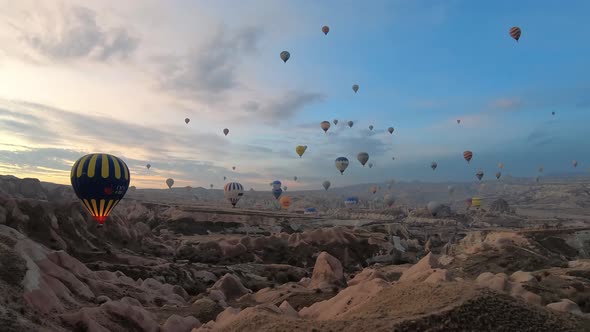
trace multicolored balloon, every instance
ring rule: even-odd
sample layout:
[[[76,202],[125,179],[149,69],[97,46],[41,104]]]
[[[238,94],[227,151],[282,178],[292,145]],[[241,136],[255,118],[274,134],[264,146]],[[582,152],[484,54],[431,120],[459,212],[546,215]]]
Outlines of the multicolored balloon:
[[[520,28],[516,26],[515,26],[511,28],[510,28],[509,32],[510,36],[518,42],[520,38],[522,32]]]
[[[227,183],[224,187],[224,195],[225,199],[229,201],[235,209],[236,205],[244,194],[244,190],[243,186],[239,183],[235,182],[229,182],[231,183]]]
[[[361,152],[357,154],[357,159],[362,165],[364,167],[366,163],[369,159],[369,154],[365,152]]]
[[[323,26],[322,29],[322,31],[326,36],[330,30],[331,29],[327,26]]]
[[[300,159],[305,152],[307,148],[307,146],[302,145],[298,145],[295,149],[296,153],[300,156]]]
[[[472,161],[473,153],[471,151],[467,150],[468,151],[464,151],[463,154],[464,159],[469,163],[470,163],[471,159]]]
[[[129,186],[130,180],[130,173],[128,168],[124,161],[119,158],[109,154],[94,153],[86,155],[77,160],[72,167],[70,176],[72,187],[76,195],[82,202],[86,208],[97,222],[102,225],[112,211],[124,196]]]
[[[340,171],[341,175],[342,175],[348,166],[349,164],[349,160],[345,157],[338,157],[335,161],[335,167]]]
[[[331,125],[330,126],[330,122],[326,121],[322,121],[320,125],[321,128],[326,134],[329,129]]]

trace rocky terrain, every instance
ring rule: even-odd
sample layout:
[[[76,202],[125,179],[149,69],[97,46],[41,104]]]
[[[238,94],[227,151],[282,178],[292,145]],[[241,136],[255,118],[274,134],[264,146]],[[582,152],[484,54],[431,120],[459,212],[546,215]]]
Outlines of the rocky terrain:
[[[248,192],[236,209],[229,208],[220,191],[203,189],[143,190],[130,191],[101,228],[97,226],[67,186],[42,183],[37,180],[0,175],[0,317],[4,331],[460,331],[590,331],[590,237],[588,183],[580,179],[553,179],[537,184],[517,180],[488,184],[484,187],[458,186],[452,196],[447,191],[447,184],[406,183],[393,185],[381,184],[379,194],[368,194],[366,187],[338,189],[334,192],[288,192],[296,201],[288,211],[278,209],[268,193]],[[480,209],[466,208],[462,201],[469,195],[479,195],[485,200]],[[350,209],[344,208],[342,198],[350,193],[361,197],[361,206]],[[389,192],[397,197],[394,206],[386,208],[382,197]],[[319,216],[303,215],[301,209],[312,205],[320,211]]]

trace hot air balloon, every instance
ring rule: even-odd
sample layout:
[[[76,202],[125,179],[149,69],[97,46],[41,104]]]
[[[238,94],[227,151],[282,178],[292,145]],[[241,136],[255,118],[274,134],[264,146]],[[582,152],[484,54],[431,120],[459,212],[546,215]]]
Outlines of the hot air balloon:
[[[322,183],[323,188],[327,191],[331,185],[331,182],[327,180]]]
[[[290,53],[287,51],[283,51],[280,53],[280,57],[284,62],[285,63],[289,60],[290,56]]]
[[[226,176],[224,176],[223,178],[224,182],[226,180]]]
[[[364,152],[359,152],[357,156],[357,159],[362,165],[364,167],[366,163],[369,159],[369,157],[368,153]]]
[[[369,129],[372,131],[374,127],[373,125],[369,125]]]
[[[390,134],[392,134],[394,132],[394,128],[392,127],[390,127],[387,129]]]
[[[501,172],[496,172],[495,176],[496,176],[497,179],[500,179],[501,175]]]
[[[278,180],[276,180],[272,182],[271,185],[274,189],[281,188],[282,184],[282,182]]]
[[[224,197],[231,203],[234,208],[244,193],[243,186],[239,183],[235,182],[231,182],[224,185]]]
[[[234,166],[232,166],[232,170],[235,170],[237,168]]]
[[[210,184],[210,189],[213,189],[214,185],[212,184]]]
[[[572,164],[574,168],[577,167],[578,163],[576,160],[572,160]]]
[[[384,203],[389,207],[390,207],[394,204],[395,200],[395,199],[392,194],[386,194],[384,197]]]
[[[373,186],[370,188],[370,192],[374,194],[378,191],[378,187],[377,186]]]
[[[464,202],[466,203],[468,209],[469,208],[470,208],[472,204],[472,198],[466,198]]]
[[[174,183],[174,180],[172,178],[168,178],[166,181],[167,186],[171,189]]]
[[[151,164],[147,164],[146,167],[148,170],[151,168]]]
[[[473,153],[471,151],[467,150],[468,151],[464,151],[463,154],[464,159],[469,163],[473,156]]]
[[[333,120],[334,125],[337,125],[339,121],[336,119]]]
[[[347,123],[350,128],[352,128],[354,123],[353,121],[348,121],[348,123]]]
[[[373,167],[373,163],[371,162],[368,163],[369,168],[372,168]]]
[[[471,200],[471,206],[473,206],[477,208],[480,208],[481,204],[481,199],[478,197],[473,197]]]
[[[521,35],[521,30],[520,28],[515,26],[515,27],[510,28],[509,32],[510,36],[518,42]]]
[[[360,87],[356,84],[355,83],[352,87],[353,90],[356,94],[357,92],[359,88]]]
[[[480,170],[476,172],[476,177],[479,178],[477,179],[481,181],[481,179],[482,179],[484,175],[483,171]]]
[[[459,123],[460,125],[461,120],[459,119],[456,120],[458,125]]]
[[[542,173],[543,171],[543,167],[541,164],[538,168],[538,171]]]
[[[395,158],[396,157],[392,156],[392,160],[395,160]]]
[[[504,165],[501,161],[498,165],[499,170],[500,169],[503,169]]]
[[[290,196],[284,195],[286,196],[282,196],[279,200],[279,202],[284,209],[288,209],[290,206],[292,202],[292,200]]]
[[[537,176],[535,180],[537,182],[539,182],[540,181],[540,177]]]
[[[119,158],[112,155],[95,153],[86,155],[77,160],[72,167],[70,176],[72,187],[76,195],[83,203],[86,208],[97,222],[102,225],[114,208],[124,196],[128,188],[130,181],[130,175],[129,170],[124,161]]]
[[[449,184],[447,188],[449,193],[449,194],[453,194],[455,190],[454,186],[450,185]]]
[[[281,195],[283,191],[280,187],[278,188],[273,188],[271,192],[272,192],[272,193],[276,200],[277,199],[281,196]]]
[[[326,121],[322,121],[320,125],[321,128],[326,134],[327,132],[331,125],[330,126],[330,122]]]
[[[293,177],[294,181],[297,181],[298,177],[296,176]]]
[[[223,129],[223,132],[225,136],[227,136],[229,132],[229,130],[230,129],[227,128]]]
[[[433,171],[437,168],[437,163],[436,162],[432,162],[430,167],[431,167]]]
[[[552,115],[554,116],[555,115],[555,111],[552,111]]]
[[[187,125],[190,121],[190,119],[189,118],[185,118],[185,122]]]
[[[288,186],[283,186],[283,190],[286,192],[288,188]]]
[[[131,186],[128,188],[132,191],[135,191],[136,190],[136,186]]]
[[[335,165],[338,170],[343,174],[343,173],[348,166],[349,165],[349,161],[347,158],[343,157],[338,157],[335,161]]]
[[[308,146],[298,145],[295,149],[296,153],[300,156],[300,159],[306,150]]]
[[[330,30],[328,26],[324,26],[322,27],[322,31],[326,36]]]
[[[316,208],[311,207],[309,208],[305,208],[304,213],[304,215],[317,215],[317,213],[318,213]]]
[[[349,197],[345,199],[344,203],[346,207],[352,207],[358,204],[359,200],[358,197]]]

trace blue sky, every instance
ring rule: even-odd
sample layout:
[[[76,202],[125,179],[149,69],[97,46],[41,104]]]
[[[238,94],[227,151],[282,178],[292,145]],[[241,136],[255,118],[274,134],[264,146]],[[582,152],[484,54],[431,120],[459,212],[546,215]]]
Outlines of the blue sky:
[[[0,172],[67,184],[70,165],[86,152],[107,152],[126,159],[132,171],[132,183],[140,187],[165,188],[164,179],[174,177],[178,186],[223,186],[223,176],[263,191],[273,179],[282,179],[292,189],[320,189],[322,181],[329,178],[333,186],[390,180],[473,181],[479,168],[491,179],[499,161],[512,176],[535,176],[541,163],[546,172],[584,172],[589,164],[587,131],[590,81],[590,50],[587,41],[590,23],[584,16],[590,9],[588,1],[569,1],[566,6],[550,1],[260,1],[128,1],[123,4],[113,1],[26,2],[0,1],[6,9],[0,19],[0,69],[4,74],[0,79]],[[352,164],[342,177],[334,166],[334,158],[345,155]],[[375,168],[360,167],[355,154],[368,151]],[[319,126],[321,120],[341,120],[324,135]],[[507,33],[515,24],[523,30],[518,44]],[[475,157],[469,167],[462,158],[463,150],[473,150]],[[301,160],[293,149],[301,143],[310,146]],[[278,57],[283,49],[292,53],[286,65]],[[331,27],[327,37],[320,31],[323,24]],[[437,161],[440,167],[433,173],[429,162]],[[571,159],[580,161],[577,170],[572,168]],[[390,125],[396,129],[393,135],[384,132]],[[220,132],[226,127],[231,130],[227,138]],[[352,129],[344,126],[349,119],[355,122]],[[356,95],[352,90],[353,83],[361,87]],[[154,166],[148,176],[146,162]],[[288,183],[297,174],[299,183]],[[182,120],[192,118],[188,126]],[[108,136],[101,128],[110,128]]]

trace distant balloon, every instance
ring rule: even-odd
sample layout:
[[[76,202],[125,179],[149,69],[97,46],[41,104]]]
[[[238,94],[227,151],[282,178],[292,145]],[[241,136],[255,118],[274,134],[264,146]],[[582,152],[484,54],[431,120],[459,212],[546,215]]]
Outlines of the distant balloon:
[[[331,186],[331,182],[327,180],[322,183],[323,188],[327,191],[330,187]]]
[[[432,162],[430,167],[431,167],[433,171],[438,167],[436,166],[438,166],[436,162]]]
[[[484,175],[483,171],[479,170],[481,171],[479,171],[476,173],[476,177],[481,181],[481,179],[482,179]]]
[[[390,127],[387,129],[390,134],[392,134],[394,132],[394,128],[392,127]]]
[[[135,191],[136,190],[136,186],[131,186],[128,188],[132,191]]]
[[[166,183],[169,188],[170,189],[171,189],[174,183],[174,180],[172,178],[168,178],[166,181]]]
[[[326,36],[330,30],[328,26],[324,26],[322,27],[322,31]]]
[[[427,204],[427,208],[429,212],[430,212],[432,216],[437,216],[437,215],[440,211],[443,205],[435,201],[431,201]]]
[[[320,125],[321,129],[326,133],[330,127],[330,122],[326,121],[322,121]]]
[[[271,185],[274,189],[280,189],[282,185],[282,182],[278,180],[276,180],[272,182]]]
[[[467,150],[468,151],[464,151],[463,156],[465,160],[466,160],[469,164],[473,156],[473,153],[472,152]]]
[[[288,186],[283,186],[283,190],[286,192],[288,188]]]
[[[538,175],[535,180],[537,182],[541,181],[540,180],[540,178]]]
[[[359,88],[360,87],[356,84],[355,83],[352,87],[353,90],[356,94],[357,92]]]
[[[499,170],[500,169],[503,169],[504,165],[501,161],[498,165]]]
[[[148,170],[151,168],[151,164],[147,164],[146,167]]]
[[[495,176],[496,176],[497,179],[500,179],[501,175],[502,175],[501,172],[496,172]]]
[[[393,206],[394,202],[395,204],[395,199],[392,194],[386,194],[384,197],[384,203],[389,207]]]
[[[212,184],[210,184],[210,189],[213,189],[214,185]]]
[[[543,167],[541,164],[538,168],[538,171],[542,173],[543,171]]]
[[[378,191],[378,187],[377,186],[373,186],[370,188],[370,192],[374,194]]]
[[[339,121],[337,120],[339,119],[334,119],[333,121],[334,125],[337,125]]]
[[[190,121],[190,119],[189,118],[185,118],[185,122],[187,125]]]
[[[510,28],[509,32],[510,36],[518,42],[520,38],[521,34],[521,30],[519,27],[515,26],[515,27]]]
[[[292,200],[290,196],[285,196],[287,195],[283,196],[282,196],[279,201],[281,205],[284,209],[288,209],[290,206],[292,202]]]
[[[311,207],[309,208],[305,208],[304,213],[304,215],[316,215],[318,212],[316,208]]]
[[[369,125],[369,129],[372,131],[374,127],[373,125]]]
[[[349,164],[349,160],[347,158],[343,157],[338,157],[335,161],[335,165],[338,170],[343,174]]]
[[[297,181],[298,177],[296,176],[293,177],[294,181]]]
[[[290,53],[287,51],[283,51],[280,53],[280,57],[284,62],[285,64],[290,58]]]
[[[553,116],[555,115],[555,111],[553,111],[551,112]]]
[[[354,197],[353,195],[353,197],[349,197],[345,199],[344,203],[346,207],[351,207],[357,205],[359,201],[358,197]]]
[[[577,167],[578,163],[576,160],[572,160],[572,164],[574,168]]]
[[[227,136],[229,132],[229,130],[230,129],[227,128],[223,129],[223,132],[225,136]]]
[[[226,180],[226,176],[224,176],[223,178],[224,182]]]
[[[392,160],[395,160],[395,156],[392,156]]]
[[[460,121],[462,120],[458,119],[456,120],[457,124],[460,124],[462,122]]]
[[[369,159],[369,157],[368,153],[364,152],[359,152],[357,156],[357,159],[362,165],[364,167],[366,163]]]
[[[231,182],[224,185],[224,195],[225,199],[229,201],[235,209],[236,205],[243,195],[244,194],[244,190],[243,186],[239,183],[235,182]]]
[[[102,154],[97,153],[86,155],[77,160],[73,165],[70,173],[71,185],[76,195],[83,203],[86,208],[97,222],[102,225],[111,212],[124,196],[129,186],[130,180],[130,173],[128,168],[124,161],[119,158],[109,154]]]
[[[455,190],[454,186],[450,185],[448,185],[447,189],[449,193],[449,194],[453,194]]]
[[[371,162],[368,163],[369,168],[372,168],[373,167],[373,163]]]
[[[299,145],[298,145],[295,150],[296,152],[300,157],[300,159],[305,152],[307,148],[307,146]]]
[[[350,128],[352,128],[354,123],[353,121],[348,121],[348,123],[347,123]]]
[[[272,193],[276,200],[277,199],[281,196],[281,195],[283,191],[280,187],[278,188],[273,188],[271,192],[272,192]]]

